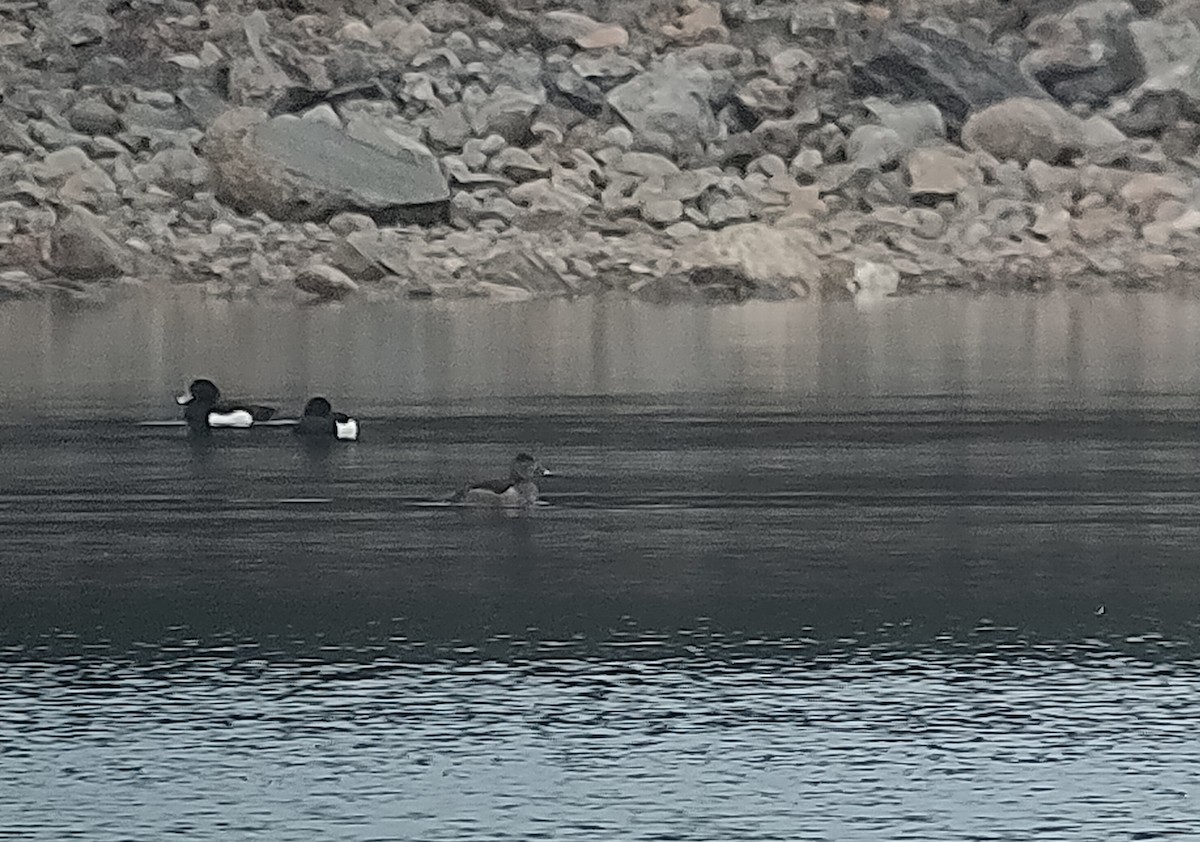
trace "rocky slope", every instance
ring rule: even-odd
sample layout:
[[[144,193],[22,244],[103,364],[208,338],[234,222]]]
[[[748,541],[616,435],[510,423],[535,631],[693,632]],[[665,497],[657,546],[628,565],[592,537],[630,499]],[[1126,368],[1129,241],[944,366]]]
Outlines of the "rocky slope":
[[[510,299],[616,290],[658,300],[771,298],[964,286],[1032,288],[1051,283],[1150,286],[1190,282],[1199,264],[1200,0],[1099,0],[1077,4],[1031,0],[884,0],[870,4],[811,0],[582,0],[569,4],[543,0],[291,0],[284,2],[153,0],[3,0],[0,20],[0,297],[60,291],[95,299],[138,284],[203,283],[215,294],[307,297],[484,295]]]

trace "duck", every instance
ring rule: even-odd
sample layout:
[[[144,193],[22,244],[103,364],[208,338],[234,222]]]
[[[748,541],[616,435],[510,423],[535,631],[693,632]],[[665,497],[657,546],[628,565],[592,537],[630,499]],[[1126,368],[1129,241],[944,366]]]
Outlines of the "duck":
[[[507,507],[533,506],[537,504],[539,492],[535,479],[553,475],[532,456],[526,453],[519,453],[512,462],[508,478],[488,481],[468,483],[448,501],[453,503]]]
[[[302,416],[293,431],[297,435],[353,441],[357,440],[359,430],[357,421],[345,413],[333,412],[331,404],[326,398],[317,396],[310,399],[305,405]]]
[[[176,402],[184,407],[184,419],[191,435],[207,435],[212,427],[248,428],[254,424],[270,420],[276,412],[275,408],[259,405],[221,402],[219,388],[208,378],[195,379],[189,386],[186,394],[176,397]]]

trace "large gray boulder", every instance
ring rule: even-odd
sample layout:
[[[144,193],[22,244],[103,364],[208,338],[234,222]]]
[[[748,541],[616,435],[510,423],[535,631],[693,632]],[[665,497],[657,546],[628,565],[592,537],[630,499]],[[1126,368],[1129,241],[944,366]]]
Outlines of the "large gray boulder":
[[[1086,131],[1082,120],[1053,101],[1018,97],[998,103],[971,116],[962,129],[963,144],[967,149],[985,151],[1000,161],[1013,160],[1025,165],[1032,160],[1040,160],[1050,164],[1068,163],[1087,148]]]
[[[716,85],[712,72],[698,64],[679,62],[673,57],[668,57],[651,68],[612,90],[607,97],[609,104],[634,132],[639,147],[674,155],[701,153],[706,145],[722,137],[723,130],[711,107]]]
[[[1129,95],[1126,101],[1116,103],[1113,115],[1121,129],[1131,134],[1156,134],[1200,108],[1200,29],[1190,20],[1172,23],[1156,20],[1133,21],[1129,26],[1139,59],[1145,70],[1145,81]]]
[[[207,131],[202,151],[214,170],[218,195],[236,206],[261,210],[275,218],[294,220],[323,220],[341,211],[358,211],[383,220],[419,220],[442,217],[448,205],[449,188],[435,157],[418,144],[392,136],[388,145],[375,145],[376,134],[363,131],[359,138],[325,122],[284,116],[269,119],[263,110],[237,107],[220,116]]]
[[[1013,96],[1045,96],[1023,73],[1015,63],[982,51],[962,40],[916,25],[905,25],[885,33],[871,53],[855,65],[853,79],[855,87],[860,93],[903,99],[927,100],[939,108],[952,131],[956,131],[970,113]]]
[[[105,229],[104,220],[82,207],[73,207],[55,225],[50,234],[50,265],[58,273],[67,277],[87,280],[117,277],[129,269],[129,254]]]

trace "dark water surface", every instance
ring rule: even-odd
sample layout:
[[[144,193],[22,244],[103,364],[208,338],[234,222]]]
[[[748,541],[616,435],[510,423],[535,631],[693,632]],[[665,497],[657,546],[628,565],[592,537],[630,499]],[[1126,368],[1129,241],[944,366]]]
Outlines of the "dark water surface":
[[[182,296],[132,300],[113,309],[72,311],[47,302],[0,307],[0,837],[36,840],[370,840],[1132,840],[1200,838],[1200,302],[1173,297],[928,298],[861,314],[848,305],[761,305],[724,309],[656,308],[624,302],[424,305],[275,310]],[[170,396],[197,375],[212,376],[229,395],[276,402],[292,414],[316,391],[361,418],[362,441],[324,451],[304,450],[283,428],[219,432],[207,446],[189,446],[179,428],[136,425],[176,415]],[[432,504],[465,478],[500,471],[519,448],[533,451],[561,475],[542,486],[549,505],[523,517],[490,516]]]

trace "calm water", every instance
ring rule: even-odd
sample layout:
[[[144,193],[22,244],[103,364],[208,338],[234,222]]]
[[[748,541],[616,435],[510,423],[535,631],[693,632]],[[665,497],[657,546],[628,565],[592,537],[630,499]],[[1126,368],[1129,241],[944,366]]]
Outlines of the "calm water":
[[[927,298],[861,314],[848,305],[772,304],[723,309],[658,308],[622,302],[424,305],[271,310],[183,295],[79,312],[44,302],[0,307],[0,837],[34,840],[385,840],[1143,840],[1200,836],[1200,301],[1172,297]],[[198,375],[212,376],[229,395],[277,403],[292,415],[316,391],[361,417],[362,441],[324,451],[303,450],[283,428],[219,432],[208,446],[189,446],[180,429],[136,424],[176,416],[170,396]],[[490,516],[432,504],[467,477],[496,473],[523,448],[563,475],[542,485],[549,505],[523,517]]]

